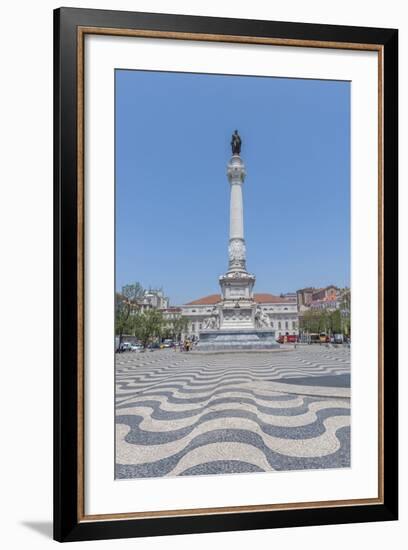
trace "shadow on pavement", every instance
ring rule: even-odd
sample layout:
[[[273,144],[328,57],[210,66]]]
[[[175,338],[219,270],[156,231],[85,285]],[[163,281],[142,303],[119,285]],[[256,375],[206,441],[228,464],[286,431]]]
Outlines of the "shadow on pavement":
[[[291,384],[307,386],[333,387],[342,388],[350,388],[350,374],[342,374],[340,375],[332,375],[309,377],[285,378],[281,379],[271,380],[272,381],[288,384]]]

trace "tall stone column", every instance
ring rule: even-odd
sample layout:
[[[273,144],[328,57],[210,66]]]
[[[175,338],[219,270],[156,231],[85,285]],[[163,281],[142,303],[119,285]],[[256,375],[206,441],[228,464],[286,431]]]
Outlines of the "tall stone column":
[[[242,188],[246,175],[245,165],[240,155],[240,146],[235,151],[233,146],[232,156],[227,166],[227,175],[230,186],[230,222],[228,255],[229,259],[227,272],[219,278],[222,295],[222,300],[219,307],[220,325],[221,330],[253,329],[255,325],[255,309],[256,305],[253,298],[253,288],[255,281],[255,276],[247,272],[246,265],[246,250],[244,234],[243,211],[243,201]]]
[[[240,156],[242,141],[236,129],[231,139],[232,156],[227,166],[227,174],[230,186],[230,217],[229,240],[229,259],[227,272],[219,277],[219,282],[221,290],[221,299],[216,308],[217,313],[212,314],[211,324],[204,330],[200,332],[200,340],[197,348],[203,351],[269,349],[279,347],[275,340],[275,333],[273,329],[260,325],[262,312],[255,302],[253,291],[255,276],[246,270],[246,249],[244,235],[242,186],[244,182],[246,174],[244,163]]]
[[[231,159],[228,165],[227,170],[228,179],[230,184],[230,220],[229,243],[229,271],[246,271],[246,249],[244,235],[243,210],[242,187],[246,174],[244,162],[238,154],[234,154]]]

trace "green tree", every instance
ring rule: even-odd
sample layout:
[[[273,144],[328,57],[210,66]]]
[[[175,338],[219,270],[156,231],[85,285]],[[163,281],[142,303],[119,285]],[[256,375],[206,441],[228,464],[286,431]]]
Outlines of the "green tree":
[[[326,309],[318,310],[310,310],[304,312],[300,320],[300,327],[303,332],[320,334],[323,333],[330,335],[342,333],[349,334],[350,320],[349,314],[346,309],[342,310],[343,309],[330,310]]]
[[[350,316],[351,308],[351,294],[349,288],[345,288],[342,292],[340,304],[340,308],[342,328],[342,333],[349,337],[351,330],[351,314]]]
[[[322,316],[320,311],[310,309],[305,311],[301,319],[301,327],[304,332],[311,333],[317,333],[322,332],[321,328],[324,323]]]
[[[122,293],[115,293],[115,333],[119,338],[119,348],[121,347],[123,336],[124,334],[132,332],[133,324],[132,317],[139,308],[138,300],[143,296],[144,290],[140,283],[136,282],[136,283],[125,285],[122,289]]]
[[[161,337],[164,339],[170,339],[174,338],[174,332],[171,323],[168,323],[164,325],[161,332]]]
[[[342,325],[341,314],[340,310],[336,310],[331,312],[330,313],[330,330],[332,334],[340,334],[342,331]]]
[[[145,292],[142,286],[139,282],[134,282],[136,283],[128,284],[122,287],[122,294],[125,299],[131,303],[136,304],[138,300],[142,298]]]
[[[144,347],[145,346],[156,338],[160,338],[165,325],[165,322],[161,311],[155,309],[151,309],[146,311],[137,313],[133,318],[133,326],[135,334]]]
[[[188,319],[181,315],[176,316],[172,321],[172,326],[173,336],[176,341],[180,341],[181,339],[182,333],[187,331],[188,325]]]
[[[116,292],[115,299],[115,332],[118,337],[119,335],[119,348],[121,347],[123,336],[123,334],[129,333],[131,330],[130,305],[124,298],[122,294]]]
[[[304,313],[301,319],[301,329],[305,332],[315,334],[325,333],[327,334],[332,332],[338,325],[336,312],[332,312],[327,310],[328,309],[314,310],[310,309]]]

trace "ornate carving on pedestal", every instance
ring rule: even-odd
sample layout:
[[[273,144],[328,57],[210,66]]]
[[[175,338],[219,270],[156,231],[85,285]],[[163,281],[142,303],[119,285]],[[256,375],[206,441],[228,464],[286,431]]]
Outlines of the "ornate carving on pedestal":
[[[224,313],[224,319],[230,321],[251,321],[251,310],[238,311],[234,310],[225,310]]]
[[[255,316],[255,327],[258,328],[266,328],[270,327],[270,321],[269,317],[262,309],[259,305],[256,307]]]
[[[255,276],[252,274],[245,271],[229,271],[223,275],[222,274],[219,278],[220,284],[222,283],[220,282],[230,279],[249,279],[254,282],[255,282]]]
[[[244,241],[240,239],[232,239],[229,243],[229,250],[228,248],[229,258],[230,262],[239,261],[245,261],[246,255],[246,247]]]
[[[204,325],[204,329],[207,330],[214,330],[219,329],[219,314],[218,309],[217,307],[213,307],[211,314],[211,316],[206,319]]]

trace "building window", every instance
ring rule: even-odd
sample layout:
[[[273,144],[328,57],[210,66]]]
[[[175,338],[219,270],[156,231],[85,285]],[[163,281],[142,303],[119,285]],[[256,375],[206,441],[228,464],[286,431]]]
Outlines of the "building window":
[[[195,323],[192,323],[191,326],[191,331],[194,332],[195,332]]]
[[[202,323],[200,323],[199,326],[199,330],[202,330]]]
[[[278,325],[278,329],[281,329],[281,323],[279,320]]]
[[[274,323],[271,319],[270,323],[270,327],[273,328],[274,328]]]
[[[288,326],[288,321],[286,321],[285,324],[285,329],[286,329],[290,328]]]
[[[292,324],[292,328],[294,329],[298,328],[297,327],[296,321],[293,321]]]

